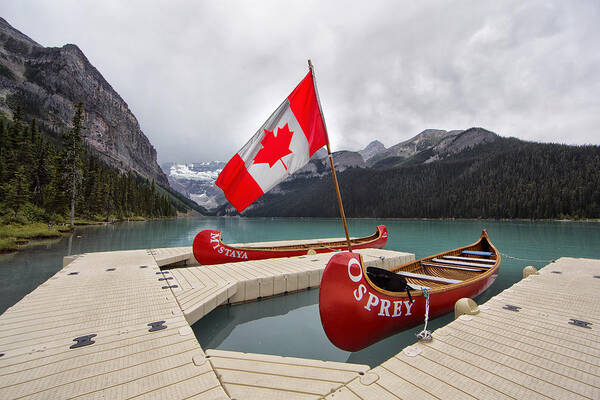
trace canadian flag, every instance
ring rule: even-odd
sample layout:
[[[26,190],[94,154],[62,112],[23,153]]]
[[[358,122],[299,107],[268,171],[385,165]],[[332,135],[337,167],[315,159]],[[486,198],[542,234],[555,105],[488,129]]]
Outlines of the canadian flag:
[[[225,196],[240,213],[257,199],[287,177],[308,163],[311,156],[328,141],[325,127],[317,98],[312,72],[310,71],[306,76],[245,145],[233,157],[226,165],[215,183],[224,191]]]

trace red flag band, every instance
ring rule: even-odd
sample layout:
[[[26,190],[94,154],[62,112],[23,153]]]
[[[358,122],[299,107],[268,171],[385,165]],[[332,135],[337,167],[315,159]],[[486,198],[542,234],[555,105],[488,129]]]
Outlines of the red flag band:
[[[227,164],[215,182],[224,192],[225,196],[240,213],[261,196],[280,182],[307,164],[310,158],[316,151],[327,143],[327,137],[315,90],[312,74],[309,72],[306,76],[245,145],[233,157]]]

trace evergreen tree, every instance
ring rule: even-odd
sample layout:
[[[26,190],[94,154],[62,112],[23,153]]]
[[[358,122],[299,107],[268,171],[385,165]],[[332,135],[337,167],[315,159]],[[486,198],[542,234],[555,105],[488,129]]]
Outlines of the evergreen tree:
[[[7,148],[8,132],[6,122],[4,118],[0,118],[0,159],[3,161],[8,149]]]
[[[13,211],[15,218],[20,209],[30,198],[29,184],[24,166],[20,166],[9,183],[6,192],[6,196],[5,200],[7,207]]]
[[[75,206],[79,186],[81,182],[83,173],[82,168],[82,149],[83,140],[82,136],[83,122],[83,103],[80,102],[75,105],[75,114],[72,120],[72,127],[68,132],[63,135],[63,139],[65,171],[66,180],[68,187],[67,192],[70,199],[70,225],[74,228]]]
[[[66,184],[65,179],[63,158],[51,148],[49,152],[48,158],[51,162],[49,164],[49,183],[42,189],[43,197],[43,206],[49,214],[52,223],[56,214],[63,214],[67,207],[67,202],[68,204],[65,188]]]
[[[108,223],[110,220],[110,216],[113,210],[114,204],[114,198],[113,189],[114,191],[113,183],[113,179],[108,179],[110,180],[105,181],[103,187],[104,185],[103,196],[103,204],[104,212],[106,217],[105,219]]]
[[[23,113],[19,104],[15,109],[12,123],[0,117],[0,206],[5,207],[15,218],[24,205],[31,201],[37,206],[44,209],[51,223],[67,215],[70,208],[70,221],[73,226],[76,208],[78,215],[109,220],[113,216],[120,218],[128,218],[134,216],[145,216],[150,217],[175,215],[175,210],[169,199],[161,195],[154,181],[149,181],[132,172],[122,173],[110,167],[91,155],[83,145],[83,104],[76,105],[71,127],[63,136],[61,152],[39,132],[37,122],[34,118],[29,125],[23,122]],[[6,210],[0,209],[0,215],[4,214]]]
[[[39,137],[38,143],[35,149],[34,156],[35,159],[34,166],[32,173],[32,199],[35,205],[42,206],[43,202],[43,188],[50,183],[50,173],[49,166],[50,156],[49,145],[47,141]]]
[[[22,110],[19,103],[13,115],[13,123],[7,131],[5,153],[5,159],[7,175],[4,180],[8,181],[11,180],[18,167],[18,158],[17,156],[19,152],[17,147],[22,131]]]
[[[5,121],[3,117],[0,121],[0,203],[4,200],[6,188],[5,187],[5,183],[7,182],[8,178],[6,159],[7,149],[7,139],[8,133]]]

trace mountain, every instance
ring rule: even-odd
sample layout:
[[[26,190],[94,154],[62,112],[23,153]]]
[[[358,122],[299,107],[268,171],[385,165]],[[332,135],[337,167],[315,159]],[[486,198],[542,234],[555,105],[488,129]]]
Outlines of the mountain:
[[[198,163],[179,163],[171,162],[162,164],[161,168],[167,176],[171,188],[182,194],[204,208],[209,209],[216,209],[228,203],[224,196],[222,190],[215,185],[216,179],[226,163],[219,161]],[[313,156],[307,165],[288,178],[288,180],[293,180],[299,177],[318,177],[331,173],[326,150],[320,149]],[[340,172],[350,168],[365,168],[366,164],[358,152],[343,151],[333,153],[336,171]],[[271,190],[276,192],[279,186]]]
[[[365,162],[367,162],[372,158],[377,155],[387,150],[385,146],[380,141],[376,140],[375,140],[370,143],[362,150],[358,152],[362,157]]]
[[[212,162],[182,164],[174,163],[166,163],[160,166],[167,176],[171,187],[204,208],[210,209],[218,207],[227,202],[222,192],[215,184],[216,179],[226,163],[219,161],[210,161]]]
[[[482,128],[472,128],[465,130],[457,130],[449,131],[433,129],[425,130],[407,141],[402,142],[376,154],[376,155],[369,159],[368,165],[377,168],[388,168],[400,165],[406,162],[420,163],[424,162],[426,163],[438,160],[461,151],[468,147],[472,147],[484,143],[489,143],[494,141],[499,137],[495,134]]]
[[[21,104],[27,120],[35,117],[42,130],[58,139],[63,132],[67,130],[74,113],[74,104],[83,100],[85,113],[86,141],[93,153],[108,164],[122,171],[133,171],[146,178],[168,188],[168,180],[156,161],[156,151],[142,131],[137,120],[126,103],[88,60],[81,50],[75,44],[67,44],[59,48],[43,47],[11,26],[6,20],[0,18],[0,113],[10,117],[17,104]]]
[[[346,216],[350,217],[439,218],[553,219],[572,218],[598,219],[600,215],[600,146],[572,146],[556,144],[526,142],[513,138],[502,138],[484,130],[476,129],[452,133],[437,133],[432,136],[424,135],[422,139],[432,141],[410,159],[388,168],[351,168],[338,174]],[[309,177],[283,182],[276,192],[269,192],[243,212],[245,216],[254,217],[268,216],[295,217],[337,217],[339,213],[331,176]],[[226,215],[236,214],[231,208],[223,207],[216,213]],[[431,151],[440,158],[431,160]]]
[[[337,151],[332,154],[337,174],[350,169],[379,169],[392,168],[402,165],[427,163],[439,160],[480,144],[493,142],[499,137],[494,133],[481,128],[472,128],[465,130],[455,130],[451,131],[428,129],[411,138],[387,149],[379,140],[373,141],[360,151]],[[187,164],[167,163],[162,166],[173,188],[204,207],[216,210],[217,215],[233,215],[238,213],[227,202],[221,190],[213,184],[225,163],[212,162]],[[308,164],[271,190],[271,194],[285,195],[290,185],[294,186],[295,182],[315,178],[321,180],[330,178],[331,172],[326,150],[322,148],[314,154]],[[247,210],[260,207],[263,200],[259,200]]]

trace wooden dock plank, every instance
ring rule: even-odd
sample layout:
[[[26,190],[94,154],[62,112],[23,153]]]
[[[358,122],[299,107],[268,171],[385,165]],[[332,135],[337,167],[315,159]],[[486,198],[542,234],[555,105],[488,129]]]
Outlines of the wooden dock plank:
[[[189,245],[188,247],[164,248],[153,249],[149,250],[151,255],[153,256],[157,265],[162,267],[165,266],[185,261],[189,264],[195,263],[196,261],[193,255],[192,249]]]
[[[275,399],[282,398],[319,398],[332,392],[342,385],[365,373],[370,368],[364,365],[330,362],[297,358],[216,350],[207,350],[207,357],[210,357],[210,361],[225,389],[232,397],[243,396],[247,398]]]
[[[65,261],[66,267],[0,316],[0,398],[92,398],[301,399],[416,399],[452,398],[461,399],[556,398],[591,399],[600,398],[600,335],[596,327],[600,320],[600,279],[591,279],[600,273],[600,261],[562,258],[482,304],[479,315],[464,316],[433,333],[434,341],[411,346],[374,369],[359,365],[215,350],[207,350],[208,359],[198,344],[188,323],[227,301],[246,301],[319,285],[323,269],[330,255],[315,255],[284,259],[212,266],[191,266],[160,271],[159,266],[190,261],[191,248],[176,248],[83,254]],[[373,249],[360,251],[366,262],[385,268],[410,261],[410,255]],[[71,350],[74,336],[96,332],[95,344]],[[592,322],[592,330],[568,324],[570,317]],[[151,333],[147,323],[164,319],[167,328]],[[522,307],[518,313],[503,309],[507,303]]]
[[[593,386],[588,385],[578,380],[572,379],[563,374],[556,373],[553,370],[535,365],[528,357],[524,360],[511,354],[502,351],[497,347],[486,347],[451,336],[445,337],[438,337],[438,340],[459,350],[461,350],[467,355],[476,355],[478,361],[480,356],[483,363],[487,363],[487,360],[493,360],[494,363],[500,364],[505,368],[510,368],[511,370],[535,379],[540,382],[540,386],[544,386],[545,389],[549,389],[548,393],[539,388],[539,392],[547,395],[551,393],[558,393],[565,398],[572,397],[574,393],[588,398],[594,391]],[[537,387],[530,384],[531,389]]]
[[[592,279],[600,274],[600,260],[560,259],[541,270],[539,275],[533,275],[496,296],[480,307],[480,313],[472,316],[464,316],[433,333],[433,341],[411,346],[366,374],[377,374],[380,378],[368,386],[359,384],[358,378],[329,395],[328,399],[356,397],[366,399],[391,398],[389,394],[404,398],[458,398],[471,396],[475,398],[580,399],[600,399],[600,350],[597,330],[583,328],[568,324],[568,317],[583,316],[593,323],[599,319],[600,279]],[[502,309],[507,303],[523,307],[517,312]],[[419,394],[406,392],[407,383],[424,392]],[[383,371],[387,371],[386,379],[382,379]]]
[[[425,347],[420,357],[410,357],[401,351],[395,358],[421,371],[434,376],[438,379],[478,399],[510,399],[511,397],[489,386],[472,378],[469,373],[460,372],[452,368],[448,368],[448,365],[452,365],[456,362],[449,360],[445,365],[439,362],[440,359],[444,359],[444,355]]]
[[[349,389],[347,385],[338,389],[325,398],[327,399],[344,400],[360,400],[363,398],[361,397],[360,397]]]
[[[227,398],[209,363],[199,367],[192,359],[205,356],[183,315],[171,290],[162,288],[169,281],[161,281],[158,266],[151,255],[143,251],[134,251],[94,253],[77,257],[50,279],[0,316],[0,347],[4,355],[0,359],[0,398],[72,398],[80,396],[88,398],[123,398],[135,396],[173,398],[184,398],[205,392],[214,394],[215,398]],[[94,344],[70,350],[74,337],[95,333]],[[162,330],[150,333],[148,323],[165,320]],[[199,386],[188,387],[192,383]]]
[[[367,373],[366,377],[372,379],[367,379],[357,378],[345,386],[350,389],[352,393],[358,396],[362,399],[380,399],[384,400],[411,399],[421,399],[426,400],[438,398],[420,388],[402,377],[394,374],[383,367],[379,366]],[[328,397],[328,399],[337,399],[336,392]]]
[[[552,370],[560,372],[575,379],[580,379],[584,382],[594,382],[595,387],[600,387],[600,368],[576,358],[563,355],[557,352],[551,351],[543,346],[536,345],[536,342],[521,341],[517,341],[505,336],[502,332],[492,331],[482,328],[482,324],[477,326],[477,331],[467,324],[462,325],[460,320],[450,326],[445,327],[443,331],[445,335],[450,335],[462,339],[467,342],[497,348],[510,355],[533,363],[541,367],[547,367]],[[436,337],[440,335],[441,330],[437,330]]]

